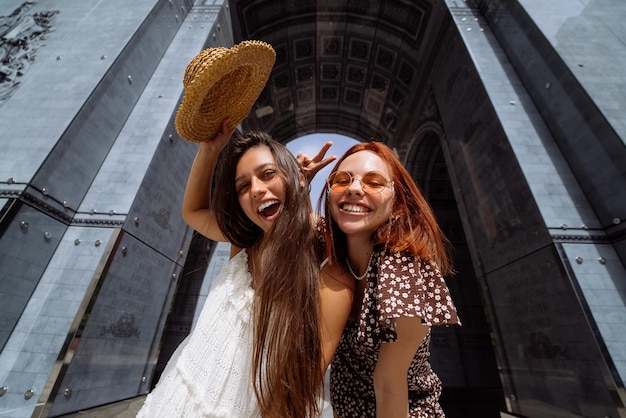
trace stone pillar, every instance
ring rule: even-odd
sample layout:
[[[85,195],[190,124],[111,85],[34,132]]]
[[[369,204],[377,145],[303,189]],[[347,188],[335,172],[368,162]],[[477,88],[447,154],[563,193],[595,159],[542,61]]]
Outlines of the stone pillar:
[[[187,63],[204,47],[233,44],[226,3],[216,0],[193,6],[191,1],[156,0],[56,3],[23,3],[11,0],[0,4],[0,16],[10,17],[12,30],[31,36],[19,22],[41,22],[44,15],[48,29],[42,42],[30,42],[24,50],[4,48],[13,54],[29,56],[29,66],[18,75],[0,104],[0,129],[3,133],[0,169],[0,307],[3,317],[0,330],[0,415],[13,418],[63,414],[147,393],[160,348],[161,334],[186,257],[186,250],[192,235],[181,218],[180,209],[186,178],[197,146],[178,138],[172,120],[181,98],[183,74]],[[6,86],[7,76],[0,83]]]
[[[601,77],[580,76],[579,66],[569,63],[572,44],[552,42],[553,23],[572,11],[571,2],[542,3],[521,1],[498,1],[464,2],[446,1],[454,22],[442,41],[441,53],[433,72],[433,89],[445,130],[443,144],[474,266],[483,288],[494,333],[501,376],[509,411],[531,417],[584,416],[626,417],[624,389],[626,341],[626,315],[622,221],[626,189],[626,153],[620,133],[623,120],[616,119],[603,92]],[[561,28],[563,37],[574,28],[605,30],[596,18],[598,10],[580,10]],[[591,39],[578,37],[578,50],[595,50],[588,65],[601,65],[608,57],[591,47]],[[623,44],[615,36],[601,36],[603,45],[624,52]],[[561,15],[546,9],[563,7]],[[606,74],[620,75],[605,66]]]

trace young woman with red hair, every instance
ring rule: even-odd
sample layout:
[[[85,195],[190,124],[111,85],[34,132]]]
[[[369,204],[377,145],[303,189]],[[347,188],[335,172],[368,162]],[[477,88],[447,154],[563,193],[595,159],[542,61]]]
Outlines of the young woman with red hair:
[[[429,365],[430,326],[460,324],[443,275],[453,272],[446,248],[447,242],[435,219],[432,209],[407,171],[390,148],[381,143],[371,142],[354,145],[338,160],[326,183],[324,217],[320,227],[325,237],[327,255],[331,263],[344,266],[356,280],[357,285],[352,311],[331,365],[331,399],[335,415],[342,418],[383,417],[413,417],[428,418],[445,416],[438,401],[442,388],[441,382]]]

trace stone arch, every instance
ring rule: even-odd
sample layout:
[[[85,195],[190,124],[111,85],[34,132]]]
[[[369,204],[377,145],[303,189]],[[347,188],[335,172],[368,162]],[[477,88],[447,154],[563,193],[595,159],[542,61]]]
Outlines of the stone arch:
[[[420,125],[410,140],[402,161],[407,169],[420,186],[425,194],[430,198],[435,198],[442,195],[443,190],[440,190],[445,180],[449,185],[449,180],[445,167],[445,162],[441,146],[441,139],[443,135],[443,131],[441,127],[437,122],[432,121],[428,121]]]

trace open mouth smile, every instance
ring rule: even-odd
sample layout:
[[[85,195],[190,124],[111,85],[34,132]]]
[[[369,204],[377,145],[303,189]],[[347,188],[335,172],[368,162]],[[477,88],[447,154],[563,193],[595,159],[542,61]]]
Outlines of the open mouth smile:
[[[265,217],[270,217],[276,214],[280,209],[282,203],[278,200],[271,200],[262,203],[257,209],[258,213]]]

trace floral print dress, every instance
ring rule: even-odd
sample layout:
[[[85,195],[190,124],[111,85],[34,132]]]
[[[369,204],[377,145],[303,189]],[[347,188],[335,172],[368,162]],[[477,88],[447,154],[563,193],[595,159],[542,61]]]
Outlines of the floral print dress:
[[[377,248],[371,262],[358,321],[349,321],[345,328],[339,345],[331,363],[330,388],[332,405],[335,413],[344,418],[376,417],[376,406],[373,381],[373,376],[381,342],[396,342],[395,319],[403,316],[421,318],[423,323],[430,326],[460,324],[456,310],[443,277],[435,264],[417,259],[413,255],[404,252],[390,253]],[[430,330],[416,353],[408,371],[409,417],[414,418],[445,417],[438,401],[443,387],[441,382],[430,366],[429,359]]]

